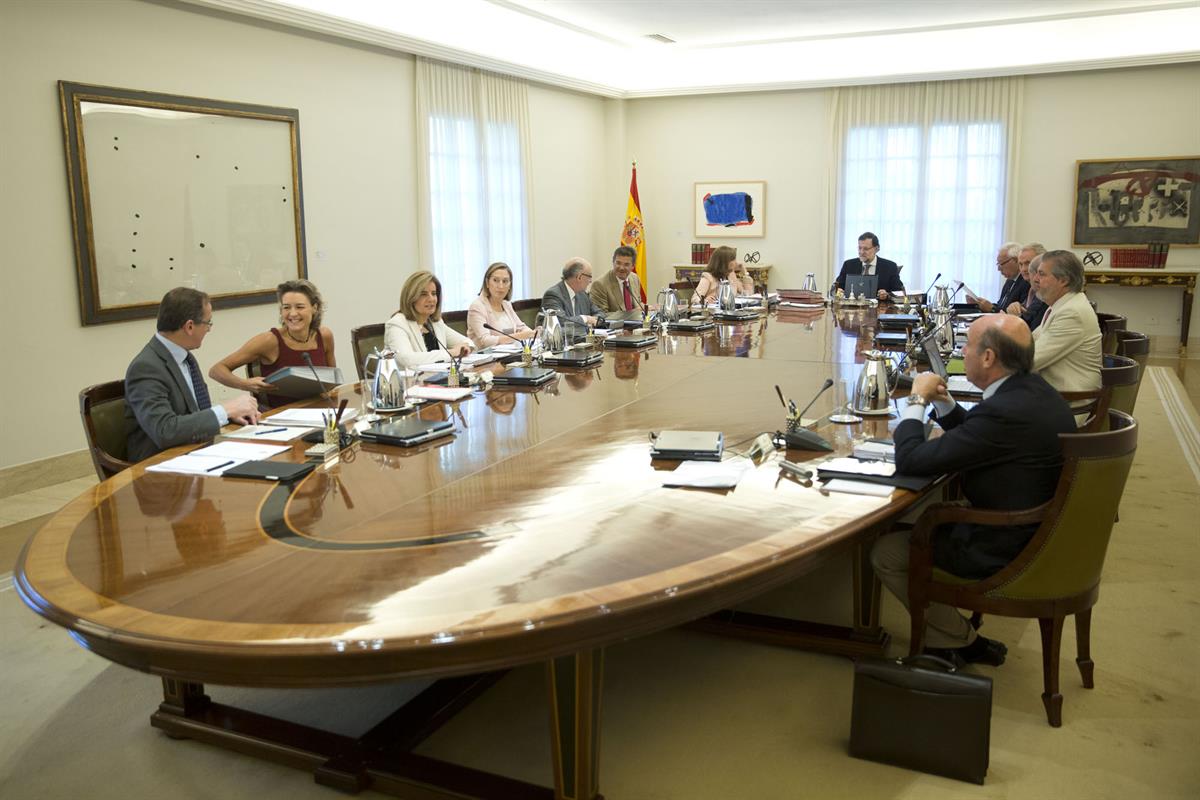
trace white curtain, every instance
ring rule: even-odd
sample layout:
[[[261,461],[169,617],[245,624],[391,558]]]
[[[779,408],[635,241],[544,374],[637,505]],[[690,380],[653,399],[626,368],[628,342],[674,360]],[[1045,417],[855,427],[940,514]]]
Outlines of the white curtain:
[[[416,89],[419,213],[417,268],[428,268],[437,274],[443,286],[443,310],[464,309],[479,292],[483,274],[490,262],[503,261],[513,269],[513,300],[529,296],[531,226],[529,120],[526,83],[465,67],[419,58],[416,64]]]
[[[830,182],[833,239],[828,245],[835,271],[845,259],[857,257],[857,236],[870,230],[880,239],[880,255],[903,266],[901,277],[909,291],[921,292],[940,271],[944,283],[958,278],[986,298],[998,295],[1002,281],[994,263],[998,248],[1010,235],[1011,220],[1015,219],[1015,167],[1018,155],[1023,81],[1022,77],[836,88],[831,97],[831,167],[837,174]]]

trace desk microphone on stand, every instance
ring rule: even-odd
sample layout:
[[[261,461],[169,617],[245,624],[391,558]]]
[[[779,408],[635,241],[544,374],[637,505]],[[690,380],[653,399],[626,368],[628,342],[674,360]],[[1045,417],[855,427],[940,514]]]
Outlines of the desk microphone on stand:
[[[308,352],[301,352],[301,356],[303,360],[311,370],[321,389],[323,395],[329,392],[319,375]]]
[[[942,277],[942,273],[940,271],[934,278],[931,282],[925,293],[923,295],[925,304],[928,304],[929,293],[932,289],[938,280]]]
[[[815,432],[802,428],[797,428],[796,430],[786,432],[783,437],[786,447],[790,449],[828,451],[832,451],[833,447],[829,442]],[[823,385],[799,414],[799,418],[803,418],[803,413],[809,409],[822,394],[835,384],[831,378],[826,380]]]

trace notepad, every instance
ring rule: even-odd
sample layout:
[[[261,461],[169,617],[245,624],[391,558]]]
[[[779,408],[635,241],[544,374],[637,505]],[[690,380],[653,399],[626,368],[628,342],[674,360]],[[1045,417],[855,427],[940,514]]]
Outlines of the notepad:
[[[417,386],[409,389],[406,397],[428,400],[454,402],[470,396],[472,392],[471,388],[463,387],[458,388],[434,386]]]
[[[746,473],[754,470],[754,464],[748,460],[739,458],[721,462],[699,461],[683,461],[672,472],[666,473],[663,482],[663,487],[718,488],[734,488]]]
[[[279,425],[309,427],[324,427],[326,418],[331,414],[336,415],[336,409],[330,408],[301,408],[283,410],[263,419],[261,424],[279,426]],[[358,411],[352,408],[346,408],[342,414],[340,422],[347,423],[357,415]]]

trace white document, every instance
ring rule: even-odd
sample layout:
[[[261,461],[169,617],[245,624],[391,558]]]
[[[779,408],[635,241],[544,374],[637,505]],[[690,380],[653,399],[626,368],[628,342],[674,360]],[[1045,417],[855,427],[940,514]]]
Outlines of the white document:
[[[877,461],[864,462],[852,457],[837,457],[818,465],[818,471],[834,471],[882,477],[890,477],[895,474],[896,464]]]
[[[887,497],[892,493],[894,487],[878,484],[862,482],[844,479],[832,479],[821,487],[826,491],[882,497]]]
[[[947,389],[952,394],[956,392],[965,393],[981,394],[983,390],[968,380],[965,376],[957,375],[947,377],[946,381]]]
[[[243,461],[267,459],[282,452],[290,450],[290,446],[284,445],[226,440],[194,451],[187,455],[192,456],[233,458]]]
[[[702,461],[682,461],[676,469],[664,476],[663,487],[725,488],[734,488],[745,474],[755,469],[753,463],[745,459],[738,458],[720,462]]]
[[[214,476],[219,476],[228,469],[247,460],[218,456],[209,456],[185,454],[146,468],[146,472],[159,472]]]
[[[308,432],[302,427],[292,426],[262,424],[244,426],[228,433],[220,434],[219,440],[235,439],[262,442],[289,442],[304,435]]]
[[[449,361],[443,362],[431,362],[415,366],[414,371],[418,373],[422,372],[433,373],[440,373],[449,372],[451,365]]]
[[[260,420],[262,425],[315,427],[319,428],[324,426],[326,416],[337,413],[335,408],[302,408],[298,409],[287,409]],[[341,417],[341,423],[346,423],[353,419],[358,413],[357,409],[347,407]]]
[[[438,401],[456,401],[472,395],[472,389],[465,387],[454,388],[433,386],[417,386],[409,389],[406,397]]]

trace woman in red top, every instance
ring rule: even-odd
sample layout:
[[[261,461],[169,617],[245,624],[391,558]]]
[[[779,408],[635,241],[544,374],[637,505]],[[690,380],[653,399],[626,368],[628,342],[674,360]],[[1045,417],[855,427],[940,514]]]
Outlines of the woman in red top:
[[[274,371],[293,366],[307,366],[302,354],[307,353],[314,366],[336,366],[333,336],[329,328],[321,326],[324,304],[318,289],[308,280],[289,280],[278,285],[277,294],[280,305],[280,326],[255,335],[236,351],[212,366],[208,376],[229,387],[265,396],[268,407],[283,405],[293,400],[268,394],[275,387],[267,380]],[[260,364],[261,376],[242,378],[232,371],[252,363]]]

